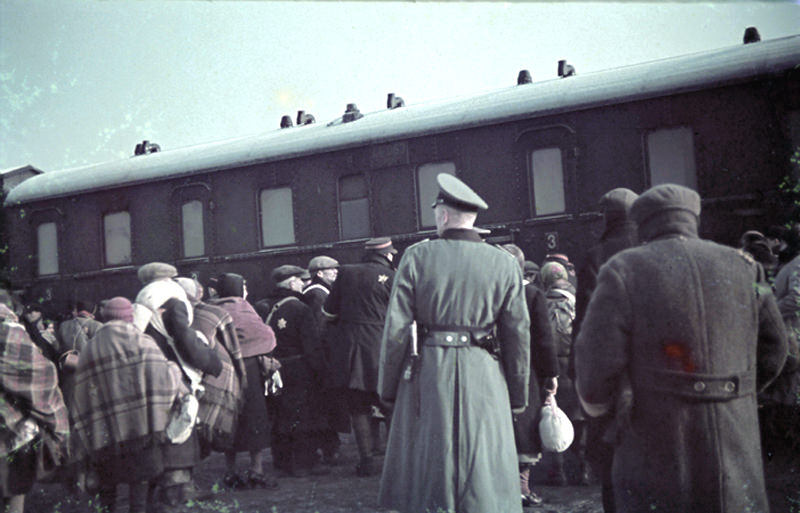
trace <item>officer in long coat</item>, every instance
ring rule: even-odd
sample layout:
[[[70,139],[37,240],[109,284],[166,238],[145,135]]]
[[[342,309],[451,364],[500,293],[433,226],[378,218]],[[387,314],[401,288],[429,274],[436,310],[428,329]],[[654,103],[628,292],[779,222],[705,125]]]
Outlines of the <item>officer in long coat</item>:
[[[368,240],[365,244],[365,251],[361,264],[347,265],[340,268],[339,274],[325,303],[323,311],[333,324],[328,339],[329,345],[328,352],[332,368],[331,385],[343,391],[359,452],[359,462],[355,471],[360,477],[375,474],[380,471],[373,458],[374,453],[379,452],[380,437],[379,420],[371,416],[372,409],[380,406],[377,389],[380,343],[395,272],[392,262],[397,251],[389,237],[379,237]]]
[[[769,289],[757,283],[757,265],[737,250],[697,238],[700,196],[688,188],[667,183],[648,190],[634,202],[630,213],[643,245],[616,254],[602,268],[576,343],[577,389],[588,414],[601,415],[611,407],[621,382],[629,380],[634,402],[614,449],[613,483],[617,512],[665,511],[700,512],[768,511],[763,472],[755,392],[773,380],[783,366],[787,350],[785,334],[775,300]]]
[[[395,403],[379,495],[382,506],[408,513],[455,511],[460,513],[521,512],[520,489],[511,410],[527,406],[530,359],[529,317],[524,295],[521,269],[508,252],[483,242],[473,226],[478,210],[488,208],[485,202],[465,184],[452,175],[441,174],[437,177],[440,193],[434,205],[438,239],[420,242],[406,249],[395,277],[381,345],[381,357],[378,387],[381,398]]]

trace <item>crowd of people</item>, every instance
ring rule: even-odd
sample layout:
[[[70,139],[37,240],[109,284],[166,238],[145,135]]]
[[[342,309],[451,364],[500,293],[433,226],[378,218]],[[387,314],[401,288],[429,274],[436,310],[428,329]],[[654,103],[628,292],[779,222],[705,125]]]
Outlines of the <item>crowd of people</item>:
[[[577,471],[566,472],[565,453],[551,453],[547,471],[549,485],[601,483],[604,511],[767,511],[759,434],[765,458],[781,451],[800,451],[800,380],[797,332],[800,324],[800,225],[745,232],[737,249],[697,238],[701,199],[693,190],[673,185],[656,186],[640,195],[620,187],[599,198],[605,229],[578,268],[565,254],[549,254],[539,265],[527,259],[517,244],[487,245],[473,223],[488,204],[455,176],[442,174],[434,209],[438,237],[408,247],[398,265],[392,239],[383,236],[365,242],[362,262],[345,265],[326,255],[312,257],[306,268],[286,264],[272,270],[273,291],[251,304],[245,276],[227,272],[203,284],[167,263],[152,262],[137,269],[142,288],[135,297],[78,301],[66,319],[50,323],[39,302],[24,303],[4,292],[0,298],[0,410],[2,511],[23,513],[24,497],[37,480],[58,476],[72,493],[96,493],[102,507],[113,512],[118,484],[127,484],[131,513],[168,509],[205,493],[194,484],[193,469],[212,452],[224,452],[226,471],[220,482],[230,489],[275,488],[277,473],[293,477],[323,475],[340,462],[340,435],[352,432],[358,449],[357,476],[381,475],[379,503],[400,512],[455,511],[462,513],[511,512],[543,502],[531,485],[532,467],[544,460],[538,425],[541,406],[558,404],[571,420],[576,434],[568,453]],[[237,454],[249,453],[246,470],[237,468]],[[269,447],[274,469],[267,469],[262,456]]]

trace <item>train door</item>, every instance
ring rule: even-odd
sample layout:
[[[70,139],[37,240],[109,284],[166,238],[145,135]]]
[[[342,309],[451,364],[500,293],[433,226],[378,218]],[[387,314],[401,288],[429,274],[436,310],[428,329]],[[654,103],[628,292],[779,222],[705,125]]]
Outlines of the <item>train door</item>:
[[[549,253],[567,253],[578,250],[579,245],[570,229],[571,213],[574,209],[574,189],[576,162],[576,140],[574,130],[566,124],[528,129],[519,135],[515,145],[515,158],[518,169],[524,170],[528,187],[529,208],[520,237],[519,244],[530,258],[540,262]]]

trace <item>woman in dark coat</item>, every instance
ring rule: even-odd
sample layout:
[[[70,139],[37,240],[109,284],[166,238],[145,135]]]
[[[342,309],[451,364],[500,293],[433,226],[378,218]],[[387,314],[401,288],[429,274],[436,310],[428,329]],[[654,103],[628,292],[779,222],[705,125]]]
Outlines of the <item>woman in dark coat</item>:
[[[231,315],[245,367],[246,385],[243,391],[244,401],[240,412],[232,450],[225,453],[227,470],[223,480],[225,485],[232,488],[261,487],[271,488],[278,485],[274,477],[266,475],[263,468],[262,450],[269,446],[270,423],[264,391],[265,373],[280,366],[278,362],[269,356],[276,347],[276,339],[273,330],[266,325],[250,303],[246,300],[247,294],[246,282],[242,276],[234,273],[228,273],[217,277],[216,286],[219,297],[209,300],[209,303],[220,307]],[[242,477],[236,473],[236,452],[246,452],[250,454],[250,467]]]
[[[544,292],[526,278],[524,282],[525,288],[525,297],[530,319],[531,361],[531,373],[529,385],[529,403],[523,412],[514,414],[514,432],[519,462],[521,491],[523,506],[532,506],[542,502],[541,497],[530,489],[529,480],[532,467],[540,460],[542,448],[538,425],[539,411],[543,404],[545,395],[556,392],[558,385],[557,377],[559,372],[559,366],[555,344],[548,316],[547,301]],[[506,244],[502,246],[516,258],[524,273],[525,265],[524,254],[520,248],[513,244]]]

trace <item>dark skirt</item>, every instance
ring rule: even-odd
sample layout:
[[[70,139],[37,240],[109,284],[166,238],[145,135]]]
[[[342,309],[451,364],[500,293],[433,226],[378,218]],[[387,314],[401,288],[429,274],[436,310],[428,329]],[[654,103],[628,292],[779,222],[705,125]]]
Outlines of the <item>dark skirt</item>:
[[[239,415],[237,429],[233,446],[235,452],[255,452],[260,451],[269,446],[270,440],[270,419],[267,409],[266,397],[264,395],[264,382],[258,362],[257,357],[244,358],[247,381],[247,386],[243,392],[244,399],[242,409]]]
[[[272,419],[274,432],[281,434],[287,434],[299,432],[318,432],[328,429],[323,398],[323,389],[314,376],[310,366],[304,358],[283,361],[280,371],[284,386],[279,395],[270,399],[270,404],[273,415]]]
[[[0,459],[0,492],[3,498],[7,498],[17,495],[28,493],[36,481],[36,455],[29,445],[7,456]]]
[[[93,461],[94,470],[103,478],[104,483],[132,483],[146,481],[152,481],[164,471],[164,453],[163,444],[154,442],[148,446],[140,448],[135,451],[126,451],[114,457],[107,457]]]
[[[558,386],[556,398],[558,407],[565,413],[572,422],[580,421],[584,420],[584,414],[577,393],[574,383],[567,374],[568,356],[559,356],[558,358],[560,367],[562,371],[558,379]]]

